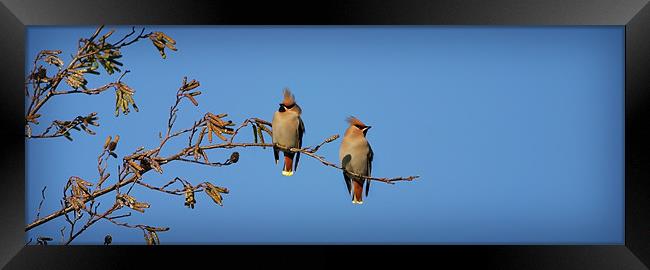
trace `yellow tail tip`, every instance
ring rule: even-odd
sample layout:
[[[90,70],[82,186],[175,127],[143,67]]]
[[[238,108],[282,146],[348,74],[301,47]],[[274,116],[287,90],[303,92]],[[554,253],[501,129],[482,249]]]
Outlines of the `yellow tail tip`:
[[[363,204],[363,201],[361,201],[353,200],[352,203],[355,204]]]
[[[292,171],[284,171],[283,169],[282,174],[284,176],[291,176],[295,173]]]

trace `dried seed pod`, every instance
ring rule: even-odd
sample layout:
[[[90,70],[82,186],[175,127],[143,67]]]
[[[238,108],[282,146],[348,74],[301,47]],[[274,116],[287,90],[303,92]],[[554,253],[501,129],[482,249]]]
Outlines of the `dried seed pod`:
[[[158,32],[161,37],[167,42],[172,44],[176,44],[176,41],[164,33],[162,32]]]
[[[228,193],[228,189],[218,187],[208,182],[205,182],[205,193],[209,195],[213,200],[216,203],[221,206],[223,206],[222,201],[222,197],[219,193]]]
[[[85,125],[81,124],[83,125],[80,125],[81,129],[85,131],[87,133],[91,135],[96,135],[96,133],[90,129]]]
[[[200,149],[199,150],[199,151],[205,162],[208,163],[210,162],[208,158],[208,156],[206,152]]]
[[[112,30],[111,30],[107,33],[102,36],[102,40],[103,38],[104,40],[111,36],[115,31],[113,28]]]
[[[157,227],[147,226],[146,230],[147,229],[149,231],[154,231],[158,232],[167,231],[169,230],[169,227]]]
[[[196,88],[199,86],[200,86],[200,83],[198,81],[194,80],[193,80],[189,83],[190,84],[186,83],[186,77],[183,83],[183,87],[182,85],[181,91],[185,92]]]
[[[164,43],[159,40],[154,40],[153,42],[155,46],[159,49],[163,49],[163,51],[165,47]]]
[[[262,124],[263,125],[258,125],[258,127],[264,131],[270,136],[272,136],[272,132],[269,128]]]
[[[151,236],[153,245],[159,245],[160,243],[160,241],[158,236],[156,232],[154,231],[149,231],[149,232]]]
[[[153,243],[153,239],[151,238],[149,233],[147,232],[149,231],[145,231],[144,233],[144,237],[147,245],[151,245],[155,244]]]
[[[110,245],[112,242],[112,236],[109,234],[105,236],[104,241],[104,245]]]
[[[191,186],[184,184],[184,187],[185,201],[184,205],[193,209],[196,202],[195,198],[195,194],[194,190]]]
[[[46,57],[44,61],[49,64],[54,65],[58,67],[64,66],[62,65],[64,64],[63,62],[60,58],[55,55],[50,55]]]
[[[208,195],[212,198],[214,202],[221,206],[223,206],[222,202],[222,198],[220,194],[219,193],[215,191],[216,192],[209,192]]]
[[[149,208],[151,206],[147,203],[143,202],[137,202],[135,198],[127,194],[123,194],[116,195],[116,199],[119,204],[123,206],[126,206],[136,211],[143,213],[145,208]]]
[[[139,212],[144,213],[144,209],[147,208],[151,207],[150,206],[148,203],[140,202],[135,202],[132,206],[131,208]]]
[[[138,171],[143,171],[144,169],[138,164],[132,160],[131,159],[126,162],[134,169],[134,170],[140,172]]]
[[[224,141],[227,141],[227,138],[222,135],[222,130],[218,129],[214,130],[216,131],[216,135],[221,139]]]
[[[37,243],[40,245],[46,246],[48,245],[48,241],[52,241],[54,239],[50,237],[38,237],[37,239]]]
[[[163,171],[161,167],[158,162],[152,159],[148,159],[149,163],[153,169],[157,172],[161,174],[163,173]]]
[[[203,127],[200,132],[199,135],[199,136],[196,146],[197,144],[197,148],[200,145],[205,134],[207,128],[205,127]]]
[[[63,52],[60,50],[43,50],[39,53],[46,55],[53,55],[60,54]]]
[[[120,138],[120,136],[118,135],[116,135],[113,141],[109,143],[109,148],[108,148],[111,152],[115,150]]]
[[[339,136],[340,135],[336,134],[330,137],[325,140],[328,144],[329,143],[339,138]]]
[[[224,127],[228,125],[229,124],[225,122],[221,119],[222,117],[215,115],[211,113],[208,113],[208,118],[216,125],[222,127]]]
[[[208,120],[207,124],[208,132],[208,140],[211,144],[212,142],[212,135],[213,129],[212,125]]]
[[[199,159],[200,152],[200,148],[198,148],[198,144],[193,151],[193,157],[195,161],[198,161]]]
[[[199,105],[195,98],[192,95],[186,94],[183,95],[188,98],[193,104],[193,105],[197,106]]]
[[[259,129],[257,129],[258,135],[259,136],[262,143],[265,144],[264,136],[263,135],[261,129],[257,128]],[[264,145],[262,148],[265,149]]]
[[[110,137],[112,136],[108,136],[105,141],[103,148],[106,149],[108,149],[109,145],[109,142],[110,144],[112,138]]]

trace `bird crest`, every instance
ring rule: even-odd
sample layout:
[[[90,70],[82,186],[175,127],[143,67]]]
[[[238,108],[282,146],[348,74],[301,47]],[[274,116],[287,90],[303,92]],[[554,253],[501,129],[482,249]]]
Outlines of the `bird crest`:
[[[284,88],[284,96],[283,101],[282,103],[286,106],[290,106],[294,104],[295,102],[295,98],[294,96],[289,89],[290,88]]]
[[[355,126],[359,128],[363,128],[367,126],[357,118],[353,116],[349,116],[347,119],[347,122],[351,125]]]

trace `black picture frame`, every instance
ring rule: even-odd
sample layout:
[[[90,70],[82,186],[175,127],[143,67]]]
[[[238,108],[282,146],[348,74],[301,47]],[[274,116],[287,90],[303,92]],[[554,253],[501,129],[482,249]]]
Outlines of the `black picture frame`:
[[[159,0],[133,1],[91,1],[75,0],[41,1],[1,0],[0,9],[1,95],[0,114],[3,133],[1,172],[4,176],[0,190],[0,264],[9,269],[131,269],[139,265],[162,264],[167,267],[178,265],[186,268],[212,262],[214,269],[224,264],[253,264],[267,266],[278,263],[301,264],[305,267],[330,265],[342,267],[366,267],[370,264],[405,266],[418,262],[429,269],[452,262],[454,269],[469,265],[492,269],[646,269],[650,262],[650,175],[650,49],[650,6],[646,0],[621,1],[611,0],[556,0],[430,1],[420,0],[384,1],[304,1],[300,3],[272,1],[257,3],[246,1],[181,1]],[[25,186],[24,95],[23,91],[25,56],[25,30],[28,25],[95,25],[100,24],[127,25],[436,25],[625,25],[625,245],[478,245],[472,246],[448,245],[290,246],[162,246],[153,248],[146,246],[25,246]]]

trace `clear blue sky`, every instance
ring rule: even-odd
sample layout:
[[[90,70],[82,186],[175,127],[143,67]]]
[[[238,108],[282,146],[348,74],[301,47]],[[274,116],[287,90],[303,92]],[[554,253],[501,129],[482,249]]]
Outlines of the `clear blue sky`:
[[[153,204],[143,215],[135,211],[129,222],[172,227],[159,235],[163,244],[206,243],[372,243],[509,244],[624,243],[624,27],[163,27],[149,26],[147,31],[163,31],[176,39],[179,52],[170,52],[164,61],[148,39],[123,50],[125,68],[133,71],[123,80],[135,89],[140,112],[115,118],[112,90],[95,97],[82,95],[53,98],[43,109],[42,126],[54,119],[67,119],[94,111],[99,113],[101,126],[95,136],[74,133],[75,142],[60,139],[26,141],[26,180],[27,220],[33,221],[43,185],[48,187],[42,215],[61,207],[58,200],[68,177],[74,175],[96,182],[96,159],[107,135],[120,134],[119,158],[141,146],[154,147],[166,123],[168,110],[183,76],[201,81],[202,94],[199,108],[184,103],[176,128],[184,128],[207,112],[228,113],[237,124],[249,116],[270,120],[286,86],[292,89],[302,109],[306,128],[305,145],[314,145],[333,134],[343,134],[347,115],[354,115],[373,127],[367,135],[375,153],[373,175],[381,177],[420,175],[419,181],[391,185],[375,182],[363,206],[352,204],[340,172],[304,156],[294,177],[283,177],[270,149],[239,149],[241,160],[234,166],[216,168],[184,163],[168,164],[164,174],[146,173],[145,182],[160,185],[177,176],[195,183],[206,181],[231,189],[220,208],[203,193],[197,193],[196,209],[185,208],[183,196],[171,196],[135,186],[134,196]],[[27,33],[27,64],[42,49],[63,49],[63,60],[68,62],[79,37],[91,35],[95,27],[29,27]],[[77,239],[75,244],[100,244],[108,232],[118,244],[144,244],[142,233],[100,221]],[[66,223],[61,218],[28,232],[26,239],[45,234],[60,242],[59,229]],[[340,140],[324,147],[319,154],[337,162]],[[88,79],[91,87],[117,79],[104,74]],[[211,160],[226,160],[232,150],[211,152]],[[170,153],[188,143],[184,137],[163,152]],[[119,27],[113,41],[130,31],[130,27]],[[114,174],[118,164],[113,159],[108,170]],[[250,132],[244,132],[241,140],[252,141]]]

